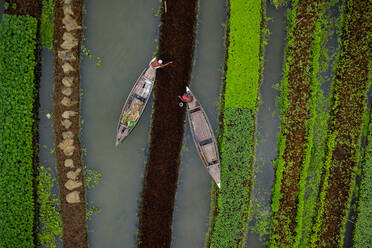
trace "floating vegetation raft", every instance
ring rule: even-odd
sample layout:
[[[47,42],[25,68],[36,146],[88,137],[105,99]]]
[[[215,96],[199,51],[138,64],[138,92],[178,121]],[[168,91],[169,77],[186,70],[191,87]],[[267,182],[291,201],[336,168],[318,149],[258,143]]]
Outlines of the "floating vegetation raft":
[[[197,7],[197,0],[163,1],[163,8],[161,20],[158,57],[167,62],[173,60],[173,64],[158,70],[154,91],[154,103],[150,146],[144,181],[143,195],[140,208],[139,219],[138,247],[170,247],[171,243],[172,219],[179,172],[180,155],[184,130],[185,114],[185,109],[179,107],[177,96],[185,92],[185,86],[189,83],[193,60]]]
[[[207,235],[206,247],[240,247],[244,245],[246,232],[250,214],[250,194],[253,181],[252,174],[252,168],[254,161],[254,151],[255,141],[254,137],[256,108],[258,93],[258,86],[261,80],[262,66],[261,60],[263,40],[262,33],[264,3],[256,0],[231,0],[229,8],[230,15],[228,29],[226,72],[224,99],[224,107],[220,110],[224,120],[220,127],[222,134],[219,138],[221,159],[221,188],[217,193],[217,199],[216,204],[212,204],[211,210],[214,214],[211,218],[213,224]]]
[[[313,247],[339,247],[343,245],[345,227],[345,223],[347,218],[355,179],[355,172],[360,156],[359,152],[360,148],[361,129],[366,106],[367,92],[370,85],[368,81],[368,64],[370,60],[370,53],[368,37],[370,26],[372,7],[369,1],[359,0],[351,0],[346,2],[344,18],[344,24],[341,36],[342,40],[341,47],[341,51],[339,55],[335,77],[332,83],[332,104],[330,113],[328,149],[324,175],[324,180],[322,184],[320,196],[320,204],[312,242]]]
[[[362,171],[360,187],[360,193],[358,207],[358,215],[354,233],[354,248],[361,248],[368,247],[372,242],[372,190],[371,192],[372,186],[372,110],[370,107],[369,120],[369,125],[367,124],[368,135],[366,139],[366,146],[364,150],[363,159],[361,163]]]
[[[309,166],[313,141],[313,130],[316,113],[316,95],[320,86],[316,76],[319,70],[320,42],[319,34],[320,22],[320,15],[323,11],[322,0],[315,1],[311,0],[300,1],[294,0],[291,8],[288,12],[288,42],[286,50],[286,58],[281,88],[280,104],[281,110],[281,129],[278,139],[278,157],[275,162],[276,166],[276,176],[273,188],[271,232],[269,243],[269,247],[298,247],[302,238],[304,199],[306,188],[307,171]]]
[[[247,108],[254,109],[256,105],[259,84],[260,50],[261,45],[260,40],[261,34],[260,30],[261,20],[261,1],[232,0],[230,2],[230,9],[228,43],[228,55],[226,77],[225,104],[225,108]]]
[[[34,163],[36,147],[34,142],[35,124],[34,106],[37,93],[34,71],[37,63],[35,58],[37,25],[37,19],[30,16],[19,16],[4,14],[0,26],[0,118],[1,122],[0,129],[0,247],[34,247],[35,205],[33,182],[34,182]]]

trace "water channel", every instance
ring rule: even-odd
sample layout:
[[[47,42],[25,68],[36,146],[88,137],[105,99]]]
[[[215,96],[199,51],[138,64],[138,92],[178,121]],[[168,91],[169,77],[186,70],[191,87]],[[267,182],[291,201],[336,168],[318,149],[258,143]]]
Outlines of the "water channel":
[[[101,209],[99,213],[88,220],[89,247],[93,248],[110,247],[135,247],[138,222],[137,214],[142,187],[144,169],[149,138],[152,99],[151,98],[141,120],[128,138],[116,148],[114,144],[117,123],[123,103],[140,73],[148,64],[156,47],[155,40],[158,36],[158,27],[161,21],[155,15],[159,7],[159,1],[134,0],[123,1],[119,0],[113,0],[109,3],[98,0],[85,1],[84,25],[88,28],[84,31],[85,40],[84,44],[93,56],[91,60],[85,55],[81,64],[81,75],[82,95],[81,114],[82,126],[81,143],[87,152],[83,160],[87,167],[99,171],[103,179],[97,187],[87,192],[87,202]],[[101,66],[97,67],[97,56],[102,59]]]
[[[277,136],[279,132],[280,121],[279,116],[280,111],[276,101],[279,96],[280,92],[274,88],[274,84],[279,83],[281,79],[282,67],[284,56],[284,51],[286,44],[286,9],[284,7],[277,9],[267,1],[266,6],[266,16],[272,19],[267,23],[267,27],[270,31],[267,41],[268,43],[265,47],[264,61],[263,80],[260,89],[260,97],[261,101],[256,118],[256,127],[258,135],[258,144],[256,148],[256,165],[258,168],[256,172],[256,182],[252,193],[254,197],[254,206],[256,213],[269,215],[267,214],[272,211],[270,207],[271,199],[272,186],[274,179],[274,168],[273,161],[277,155]],[[249,231],[247,237],[247,248],[252,248],[265,247],[264,244],[268,237],[264,237],[263,242],[257,233]],[[250,225],[251,227],[257,224],[254,220]],[[262,204],[262,207],[258,207],[258,203]]]
[[[188,120],[186,122],[184,136],[178,189],[176,198],[173,222],[172,243],[172,247],[177,248],[204,247],[205,237],[208,228],[208,222],[210,203],[210,187],[212,180],[204,167],[196,149],[189,129]],[[216,135],[218,125],[217,121],[218,115],[218,101],[223,73],[224,52],[225,52],[224,44],[225,28],[221,25],[226,22],[226,6],[224,1],[212,0],[199,1],[198,24],[197,29],[196,46],[194,54],[194,65],[190,85],[191,89],[202,105],[207,114],[213,129]]]
[[[54,87],[53,89],[54,81],[54,52],[45,48],[41,50],[41,75],[39,89],[39,104],[40,104],[38,116],[39,118],[39,163],[46,168],[50,168],[51,173],[55,179],[53,190],[52,193],[59,197],[59,193],[57,179],[57,174],[55,152],[54,136],[53,119],[53,95]],[[58,248],[62,247],[62,242],[58,238],[57,243]]]
[[[81,117],[82,123],[81,144],[87,151],[83,161],[87,166],[100,172],[104,178],[98,186],[87,193],[87,203],[101,209],[100,213],[88,219],[89,247],[136,247],[136,235],[138,224],[137,214],[142,187],[143,175],[146,160],[151,120],[151,99],[138,125],[129,137],[118,147],[114,146],[115,131],[121,107],[139,74],[147,64],[156,48],[160,18],[156,16],[160,3],[156,1],[134,0],[123,1],[113,0],[108,4],[98,0],[85,1],[84,25],[86,26],[84,44],[90,51],[94,58],[83,57],[81,65],[81,82],[82,88]],[[274,175],[272,160],[276,158],[277,137],[280,121],[278,117],[279,109],[275,102],[280,92],[273,88],[274,83],[279,82],[281,78],[283,58],[286,41],[286,8],[275,9],[268,1],[266,8],[267,16],[272,18],[267,27],[271,32],[265,49],[264,76],[260,91],[262,101],[257,116],[258,145],[256,149],[256,163],[259,167],[256,176],[256,184],[253,195],[261,198],[266,208],[270,210],[271,192]],[[189,247],[203,247],[208,226],[211,179],[204,168],[195,148],[187,122],[183,144],[180,176],[174,212],[172,246],[176,248]],[[217,131],[218,104],[224,56],[224,37],[225,31],[222,25],[226,20],[226,7],[224,1],[206,0],[200,2],[199,10],[197,40],[191,83],[191,88],[200,101],[207,113],[213,129]],[[54,56],[52,51],[43,49],[41,53],[42,61],[42,76],[40,80],[40,107],[39,112],[40,148],[39,162],[56,173],[55,166],[53,120],[47,118],[46,114],[53,112],[53,88]],[[249,232],[247,238],[247,247],[264,247],[264,243],[255,232]],[[4,0],[0,0],[0,19],[2,14]],[[102,59],[101,65],[97,66],[97,55]],[[56,186],[54,192],[59,193]],[[60,241],[57,247],[61,247]]]

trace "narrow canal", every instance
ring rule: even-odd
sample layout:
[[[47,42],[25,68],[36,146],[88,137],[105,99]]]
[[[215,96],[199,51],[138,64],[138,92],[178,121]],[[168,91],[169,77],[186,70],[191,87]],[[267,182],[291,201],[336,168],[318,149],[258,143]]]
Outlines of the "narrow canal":
[[[279,116],[280,111],[276,101],[280,94],[279,90],[275,89],[274,85],[279,83],[281,79],[282,67],[284,59],[284,52],[286,44],[286,13],[287,9],[283,7],[277,9],[267,1],[266,4],[266,16],[272,19],[266,24],[271,33],[267,39],[268,44],[265,47],[264,60],[263,81],[260,88],[260,95],[261,103],[258,107],[258,111],[256,119],[256,132],[258,143],[256,147],[256,160],[255,185],[252,193],[253,199],[254,219],[250,224],[250,229],[256,226],[266,224],[263,222],[257,220],[270,220],[271,206],[270,208],[272,187],[275,175],[273,161],[277,155],[277,136],[279,132],[280,121]],[[252,248],[265,247],[264,243],[268,237],[266,234],[261,241],[259,234],[249,230],[247,237],[247,248]]]
[[[40,104],[38,116],[39,118],[39,163],[45,167],[53,169],[55,179],[57,175],[55,164],[55,147],[54,140],[53,115],[53,95],[54,73],[54,55],[53,51],[46,49],[41,49],[41,74],[39,90],[39,104]],[[58,187],[55,188],[55,193],[58,193]]]
[[[149,137],[152,98],[149,102],[137,126],[126,140],[116,148],[114,144],[118,119],[123,104],[138,76],[147,65],[156,49],[155,40],[158,36],[158,27],[160,20],[155,15],[159,7],[159,1],[134,0],[125,1],[113,0],[108,4],[104,1],[96,0],[85,1],[84,25],[88,28],[84,31],[85,40],[84,44],[93,56],[91,60],[85,55],[81,64],[82,100],[81,111],[82,130],[81,139],[82,147],[86,147],[86,156],[82,159],[88,168],[94,169],[101,173],[103,179],[97,187],[87,192],[87,202],[101,209],[101,212],[88,220],[89,244],[90,248],[113,247],[135,247],[138,222],[137,214],[142,186],[144,168]],[[97,65],[97,56],[101,58],[101,66]]]
[[[39,121],[38,125],[39,135],[39,164],[46,168],[50,168],[54,179],[55,179],[53,190],[52,193],[59,197],[59,193],[57,179],[56,159],[55,152],[54,136],[53,119],[53,96],[54,74],[54,51],[44,48],[43,48],[40,55],[41,57],[41,75],[39,89],[39,110],[38,115]],[[59,239],[57,239],[57,246],[58,248],[62,247],[62,241]]]
[[[205,235],[208,229],[208,223],[210,200],[210,186],[212,181],[200,158],[196,149],[189,129],[188,120],[186,121],[181,160],[179,183],[176,198],[173,222],[172,247],[177,248],[204,247]],[[198,21],[194,64],[190,87],[193,92],[200,102],[208,115],[212,127],[216,134],[218,126],[217,120],[218,114],[218,101],[223,73],[224,50],[225,52],[224,43],[225,29],[223,25],[226,21],[226,6],[224,1],[212,0],[199,1]]]

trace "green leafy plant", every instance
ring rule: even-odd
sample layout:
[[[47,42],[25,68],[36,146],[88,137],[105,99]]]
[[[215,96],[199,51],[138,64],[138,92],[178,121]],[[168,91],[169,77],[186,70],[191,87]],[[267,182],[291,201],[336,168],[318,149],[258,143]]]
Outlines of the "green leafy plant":
[[[40,23],[40,40],[43,46],[49,49],[53,49],[54,34],[55,2],[54,0],[42,0],[41,25]]]
[[[33,233],[35,209],[33,191],[33,159],[36,148],[33,144],[33,129],[34,121],[33,109],[36,93],[34,72],[36,64],[35,57],[37,24],[37,20],[29,16],[20,16],[3,14],[0,26],[0,117],[2,121],[0,129],[0,232],[0,247],[33,247]]]
[[[226,108],[224,111],[224,130],[221,148],[221,188],[218,195],[218,214],[215,222],[214,231],[211,237],[210,247],[237,247],[243,243],[244,236],[250,209],[249,208],[249,202],[252,171],[251,163],[254,156],[253,151],[254,138],[253,140],[254,121],[252,114],[252,110],[246,109]]]
[[[341,35],[342,39],[339,40],[341,49],[337,57],[337,64],[331,90],[332,98],[330,111],[329,130],[329,137],[335,136],[334,143],[334,149],[327,151],[327,158],[330,158],[329,163],[326,168],[325,175],[320,191],[320,200],[321,204],[319,208],[315,226],[313,231],[314,235],[311,237],[312,247],[317,247],[325,245],[333,247],[342,247],[345,230],[345,224],[349,210],[353,190],[355,182],[355,175],[360,157],[360,147],[362,130],[363,116],[366,110],[366,103],[367,93],[371,83],[368,79],[369,61],[368,57],[369,45],[368,37],[369,32],[368,19],[372,10],[368,2],[357,0],[353,1],[347,1],[343,15],[343,27]]]
[[[372,190],[371,192],[372,184],[372,120],[372,110],[370,110],[369,117],[369,126],[367,121],[366,126],[369,130],[368,136],[366,139],[367,144],[364,150],[363,158],[361,163],[362,171],[360,186],[360,193],[358,205],[358,214],[354,232],[354,247],[359,248],[368,247],[372,242],[372,235],[371,237],[372,229]]]
[[[101,181],[102,177],[101,173],[95,170],[87,168],[88,167],[84,166],[84,174],[85,186],[87,189],[91,189],[95,188],[97,184]]]
[[[226,108],[249,108],[254,109],[256,105],[257,94],[259,82],[260,54],[261,41],[260,37],[261,33],[261,1],[257,1],[251,0],[247,1],[243,0],[234,0],[230,2],[229,37],[228,58],[227,62],[226,81],[225,102]]]
[[[249,220],[252,214],[250,195],[252,186],[254,184],[253,171],[255,139],[254,135],[255,129],[254,123],[258,98],[258,86],[262,80],[263,56],[264,41],[267,33],[264,29],[264,22],[265,9],[264,2],[250,1],[234,0],[229,2],[230,12],[228,42],[226,66],[224,90],[222,98],[222,106],[219,114],[223,116],[218,138],[221,161],[221,188],[217,190],[216,186],[212,186],[212,197],[210,221],[211,225],[207,235],[206,247],[240,247],[244,246]]]
[[[317,95],[320,88],[320,83],[317,77],[319,69],[320,45],[320,17],[323,9],[320,1],[299,1],[293,0],[292,9],[288,9],[288,17],[286,57],[281,85],[280,105],[281,129],[278,138],[278,155],[275,163],[276,175],[273,187],[272,202],[271,236],[269,242],[269,247],[298,247],[301,243],[304,225],[303,216],[305,209],[305,195],[308,176],[308,168],[310,164],[314,138],[314,124],[317,116],[316,109],[318,101]],[[301,144],[293,145],[297,139],[301,139]],[[307,20],[303,21],[305,15]]]
[[[40,227],[38,231],[38,237],[39,245],[49,248],[56,248],[56,239],[61,238],[62,234],[62,222],[61,217],[59,211],[60,207],[60,203],[58,197],[52,193],[54,182],[56,181],[50,168],[46,168],[40,164],[39,169],[39,174],[37,180],[38,184],[37,189],[37,200],[39,207],[39,217]]]

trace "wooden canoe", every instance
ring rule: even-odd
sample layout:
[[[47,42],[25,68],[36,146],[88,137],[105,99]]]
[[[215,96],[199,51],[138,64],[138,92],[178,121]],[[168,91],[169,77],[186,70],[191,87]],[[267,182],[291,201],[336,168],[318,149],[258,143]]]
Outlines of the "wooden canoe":
[[[150,66],[143,71],[137,80],[132,89],[124,104],[122,109],[117,127],[117,132],[115,145],[118,146],[131,132],[135,127],[141,117],[143,112],[150,97],[155,79],[156,73],[156,69]]]
[[[194,142],[199,153],[200,157],[203,162],[205,167],[208,171],[210,175],[219,187],[221,186],[220,181],[220,161],[219,154],[215,137],[214,133],[212,129],[208,118],[204,110],[196,98],[188,87],[186,87],[186,91],[192,94],[193,98],[192,102],[187,102],[187,113],[191,132]]]

